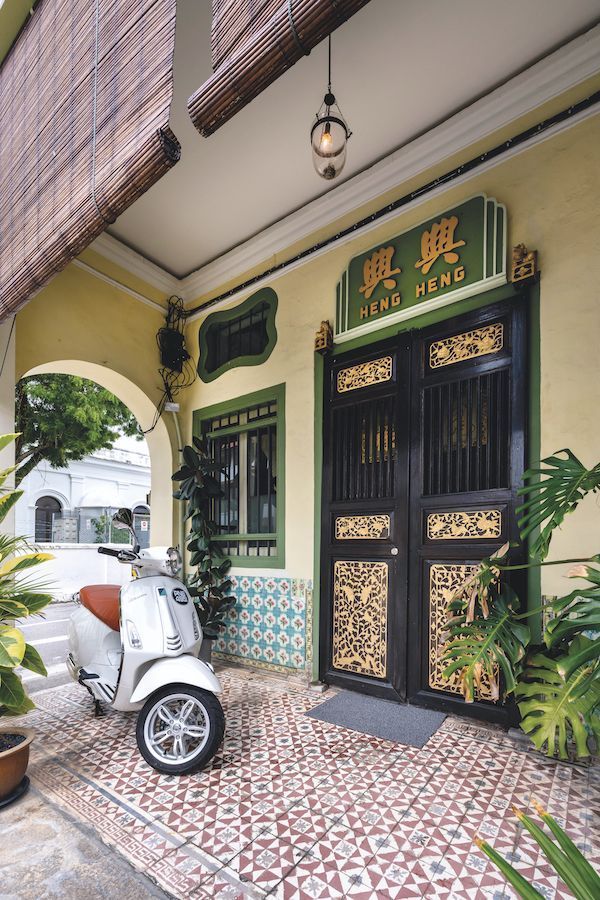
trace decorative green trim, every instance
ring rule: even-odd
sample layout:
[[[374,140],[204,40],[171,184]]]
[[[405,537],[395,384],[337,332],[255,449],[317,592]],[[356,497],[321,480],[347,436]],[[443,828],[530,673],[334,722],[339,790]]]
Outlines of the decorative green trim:
[[[233,567],[244,569],[249,568],[285,568],[285,437],[286,433],[285,410],[285,382],[269,388],[260,390],[193,411],[193,436],[202,436],[202,424],[210,420],[239,410],[269,402],[277,401],[276,433],[277,439],[277,482],[283,489],[277,493],[277,503],[276,556],[252,556],[228,555]],[[233,538],[232,534],[215,538],[222,540]],[[273,535],[260,535],[260,539],[272,539]],[[254,427],[264,424],[262,420],[256,420]],[[243,425],[238,429],[232,429],[239,431],[246,430]]]
[[[275,319],[278,303],[277,295],[272,288],[266,287],[253,294],[238,306],[210,314],[203,321],[199,330],[199,358],[197,370],[200,377],[206,384],[213,381],[225,372],[231,369],[244,366],[255,366],[264,363],[270,356],[277,342],[277,333],[275,323]],[[265,325],[268,339],[267,347],[260,355],[246,355],[233,358],[212,372],[207,372],[204,361],[208,355],[208,332],[213,325],[249,314],[253,307],[263,302],[268,304],[269,308]]]
[[[320,615],[321,550],[322,477],[323,459],[324,360],[320,353],[314,353],[314,403],[315,417],[314,440],[314,559],[312,613],[311,617],[312,627],[311,643],[312,663],[312,681],[319,681],[320,633],[319,625]]]
[[[529,292],[529,387],[528,410],[528,467],[537,466],[541,453],[541,362],[540,289],[539,282],[532,286]],[[540,605],[542,596],[541,589],[541,568],[527,569],[527,607],[532,610]],[[531,616],[530,622],[534,641],[541,641],[542,623],[542,615]],[[536,538],[539,530],[535,530],[529,537],[528,548],[532,545]]]

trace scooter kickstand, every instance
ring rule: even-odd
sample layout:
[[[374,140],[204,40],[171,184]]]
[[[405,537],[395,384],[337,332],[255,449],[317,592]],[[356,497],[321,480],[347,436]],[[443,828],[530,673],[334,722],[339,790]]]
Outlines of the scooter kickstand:
[[[105,717],[105,712],[102,707],[100,700],[95,698],[94,701],[94,717],[98,718],[99,717]]]

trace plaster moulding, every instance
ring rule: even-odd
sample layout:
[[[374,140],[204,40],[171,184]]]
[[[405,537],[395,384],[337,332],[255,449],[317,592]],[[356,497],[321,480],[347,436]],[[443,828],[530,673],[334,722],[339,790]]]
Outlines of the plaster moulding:
[[[176,278],[108,234],[101,235],[90,247],[96,251],[167,294],[178,294],[187,303],[206,295],[311,235],[318,228],[328,225],[462,151],[590,78],[600,73],[600,25],[597,25],[449,119],[362,172],[184,278]],[[543,134],[542,141],[582,120],[583,115]],[[522,144],[515,152],[524,152],[533,142]]]

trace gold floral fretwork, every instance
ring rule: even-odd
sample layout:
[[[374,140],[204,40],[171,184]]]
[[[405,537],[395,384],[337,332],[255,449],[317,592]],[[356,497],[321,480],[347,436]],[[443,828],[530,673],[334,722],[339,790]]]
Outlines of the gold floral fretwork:
[[[448,605],[454,594],[461,584],[479,568],[476,564],[431,564],[429,578],[429,686],[434,689],[461,694],[459,677],[456,672],[448,680],[442,676],[445,666],[441,658],[442,647],[448,637],[447,622]],[[490,700],[491,694],[488,677],[484,675],[481,691],[475,689],[475,699]]]
[[[454,364],[484,355],[495,353],[501,350],[504,344],[504,327],[502,322],[497,322],[471,331],[452,336],[432,343],[429,349],[429,364],[432,369]]]
[[[362,363],[339,370],[337,377],[337,393],[343,393],[388,381],[392,378],[393,366],[393,360],[391,356],[381,358]]]
[[[502,527],[501,516],[501,511],[496,509],[489,510],[436,512],[427,514],[427,537],[431,540],[476,539],[494,539],[500,536]]]
[[[375,514],[371,515],[339,516],[335,518],[335,540],[379,540],[388,538],[390,533],[390,516],[385,514]]]
[[[363,561],[336,561],[334,565],[333,583],[333,668],[373,677],[385,678],[387,665],[387,626],[388,566],[387,562]]]

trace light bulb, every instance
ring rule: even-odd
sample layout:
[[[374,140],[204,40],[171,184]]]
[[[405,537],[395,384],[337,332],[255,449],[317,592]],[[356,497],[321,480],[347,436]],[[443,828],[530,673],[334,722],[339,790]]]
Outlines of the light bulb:
[[[333,141],[329,126],[330,125],[326,125],[320,140],[319,149],[324,152],[329,152],[332,146]]]

